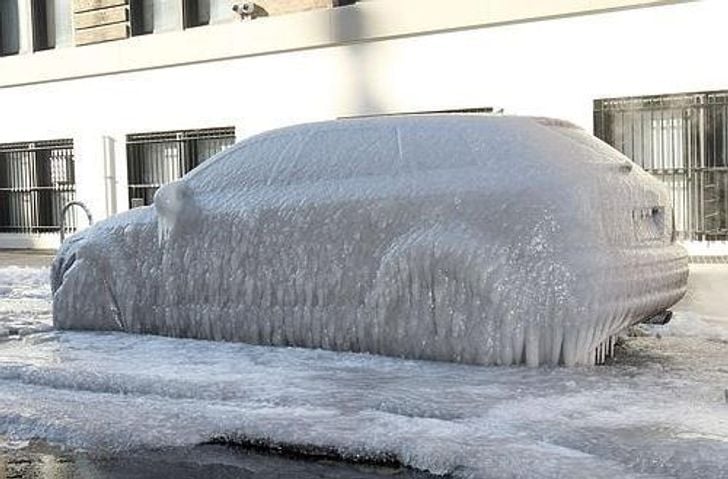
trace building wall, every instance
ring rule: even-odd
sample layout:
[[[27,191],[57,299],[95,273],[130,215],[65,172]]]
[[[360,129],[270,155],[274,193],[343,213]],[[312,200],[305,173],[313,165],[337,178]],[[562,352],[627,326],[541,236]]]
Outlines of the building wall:
[[[174,66],[0,88],[0,142],[73,137],[75,142],[77,163],[77,198],[90,206],[96,219],[111,213],[109,194],[116,197],[117,211],[127,208],[125,134],[139,132],[235,125],[239,139],[263,130],[295,123],[366,114],[481,107],[501,108],[508,114],[552,116],[570,120],[591,131],[593,100],[597,98],[704,90],[728,89],[728,68],[720,62],[727,39],[723,24],[728,8],[724,0],[701,1],[520,23],[510,23],[423,35],[392,36],[383,39]],[[113,154],[114,181],[105,181],[104,170]],[[348,24],[366,38],[367,24],[352,25],[352,17],[347,17]],[[319,11],[285,17],[317,15]],[[9,244],[8,238],[0,238],[0,246]],[[194,49],[194,41],[181,47]]]
[[[332,6],[332,0],[259,0],[257,3],[263,8],[268,15],[276,15],[285,14],[315,9],[328,8]]]
[[[376,41],[435,33],[495,26],[624,9],[690,2],[697,0],[550,0],[546,3],[529,0],[452,0],[445,9],[439,0],[360,0],[356,5],[345,8],[331,8],[260,18],[255,21],[236,22],[225,4],[229,0],[216,0],[213,7],[216,24],[208,27],[197,27],[182,31],[182,0],[154,0],[153,25],[154,34],[138,36],[130,40],[109,42],[84,48],[61,48],[48,55],[21,55],[3,59],[4,75],[0,77],[0,87],[68,79],[211,61]],[[28,44],[32,32],[26,25],[21,30],[21,51],[29,51],[22,46]],[[22,25],[29,23],[27,7],[20,14]],[[17,0],[21,7],[30,0]],[[75,0],[80,1],[121,1],[117,0]],[[305,8],[302,1],[296,8]],[[143,0],[144,5],[153,0]]]

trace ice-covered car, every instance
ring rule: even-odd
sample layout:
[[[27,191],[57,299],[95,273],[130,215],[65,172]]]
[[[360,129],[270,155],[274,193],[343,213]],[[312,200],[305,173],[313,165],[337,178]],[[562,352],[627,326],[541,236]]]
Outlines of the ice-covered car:
[[[660,183],[616,151],[576,126],[556,120],[505,116],[434,115],[368,118],[301,125],[257,135],[211,158],[177,182],[159,188],[152,207],[134,209],[101,222],[65,241],[52,267],[54,324],[59,328],[109,330],[261,344],[297,346],[483,364],[592,364],[596,348],[607,338],[634,323],[664,311],[684,295],[687,277],[686,252],[674,241],[667,192]]]

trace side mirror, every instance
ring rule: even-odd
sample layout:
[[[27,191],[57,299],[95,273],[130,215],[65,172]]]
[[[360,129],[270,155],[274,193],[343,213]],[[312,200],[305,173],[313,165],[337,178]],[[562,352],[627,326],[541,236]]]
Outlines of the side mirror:
[[[175,181],[159,188],[155,194],[153,203],[158,219],[157,225],[158,233],[158,239],[161,247],[175,231],[182,229],[186,226],[194,223],[197,210],[194,200],[192,191],[187,184],[181,181]]]

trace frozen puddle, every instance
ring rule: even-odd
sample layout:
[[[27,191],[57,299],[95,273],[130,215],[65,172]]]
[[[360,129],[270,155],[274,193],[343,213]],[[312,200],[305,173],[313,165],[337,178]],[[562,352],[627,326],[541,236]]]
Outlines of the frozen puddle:
[[[0,434],[15,442],[39,438],[67,447],[119,452],[138,448],[185,447],[215,440],[282,445],[298,451],[321,451],[349,458],[394,459],[413,468],[456,477],[623,477],[726,477],[728,473],[728,405],[724,396],[728,381],[728,344],[718,338],[676,336],[632,339],[628,351],[616,366],[581,368],[492,368],[405,360],[316,350],[288,349],[110,333],[41,332],[0,338]],[[46,270],[0,269],[0,325],[25,323],[28,328],[46,329],[49,323]],[[687,317],[678,315],[674,323],[683,327]]]

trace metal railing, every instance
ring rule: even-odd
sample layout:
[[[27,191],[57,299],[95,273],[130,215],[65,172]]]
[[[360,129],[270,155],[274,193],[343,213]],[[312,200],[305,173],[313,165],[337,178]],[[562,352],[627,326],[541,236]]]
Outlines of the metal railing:
[[[137,134],[127,135],[127,160],[130,208],[152,204],[154,194],[159,187],[181,177],[208,158],[234,144],[235,140],[235,132],[234,127],[218,128]]]
[[[62,210],[65,204],[75,199],[75,179],[73,141],[69,139],[60,140],[5,144],[0,144],[0,232],[29,233],[58,232],[61,227]],[[67,232],[73,232],[77,226],[74,218],[64,227]]]
[[[61,244],[65,240],[66,230],[65,224],[66,214],[68,210],[72,207],[80,207],[84,212],[87,218],[88,224],[90,227],[93,223],[93,218],[91,213],[89,209],[83,202],[77,201],[71,201],[64,206],[61,213],[61,217],[60,238]]]
[[[594,104],[594,134],[616,148],[666,184],[671,193],[677,229],[681,238],[699,240],[728,240],[728,92],[700,93],[596,100]]]

